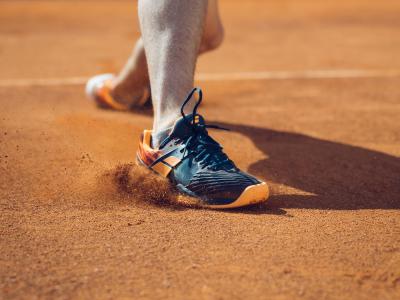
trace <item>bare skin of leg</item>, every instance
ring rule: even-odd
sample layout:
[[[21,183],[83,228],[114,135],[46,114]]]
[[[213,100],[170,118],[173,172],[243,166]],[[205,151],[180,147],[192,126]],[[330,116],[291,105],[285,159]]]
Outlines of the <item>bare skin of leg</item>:
[[[113,97],[123,104],[131,105],[137,103],[142,97],[145,92],[145,89],[150,89],[150,82],[142,37],[137,42],[130,57],[125,65],[114,81],[114,86],[111,93]],[[224,34],[222,22],[219,13],[217,0],[209,0],[208,3],[207,10],[202,37],[198,53],[200,54],[208,52],[217,48],[221,45]]]
[[[195,67],[200,46],[207,9],[208,0],[167,0],[161,1],[139,0],[139,17],[148,66],[154,111],[153,132],[153,146],[157,147],[161,139],[161,133],[173,125],[174,121],[180,116],[180,108],[182,102],[193,87]]]
[[[140,101],[146,91],[150,86],[147,64],[142,37],[136,43],[132,53],[125,65],[116,78],[113,84],[113,88],[111,94],[117,101],[126,105],[130,106]]]

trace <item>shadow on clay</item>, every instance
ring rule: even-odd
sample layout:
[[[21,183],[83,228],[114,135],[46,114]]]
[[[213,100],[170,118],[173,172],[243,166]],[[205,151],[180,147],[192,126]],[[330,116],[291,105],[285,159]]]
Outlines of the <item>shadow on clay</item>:
[[[301,134],[273,130],[250,126],[217,122],[217,124],[249,137],[257,148],[266,154],[268,158],[260,160],[250,165],[249,172],[270,182],[281,184],[306,192],[313,195],[271,195],[266,208],[271,209],[283,209],[287,208],[352,210],[357,209],[400,209],[400,158],[383,153],[363,148],[320,139]]]

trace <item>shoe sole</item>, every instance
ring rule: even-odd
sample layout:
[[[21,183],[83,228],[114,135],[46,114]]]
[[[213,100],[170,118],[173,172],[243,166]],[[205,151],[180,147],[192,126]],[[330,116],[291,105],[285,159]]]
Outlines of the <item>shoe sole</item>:
[[[247,187],[236,200],[228,204],[218,205],[200,204],[201,207],[213,209],[228,209],[242,207],[261,203],[266,202],[269,197],[270,192],[268,186],[265,182],[253,185]],[[140,158],[136,156],[136,165],[147,168],[153,172],[158,175],[157,173],[142,162]]]
[[[201,205],[204,207],[215,209],[226,209],[242,207],[262,203],[268,200],[269,194],[269,190],[268,185],[265,182],[247,187],[237,199],[233,202],[228,204],[222,205]]]

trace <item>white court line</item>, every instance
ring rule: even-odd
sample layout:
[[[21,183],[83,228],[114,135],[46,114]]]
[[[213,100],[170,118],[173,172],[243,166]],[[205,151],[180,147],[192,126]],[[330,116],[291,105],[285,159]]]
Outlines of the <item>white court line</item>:
[[[248,72],[216,73],[200,73],[196,76],[196,80],[203,81],[231,81],[254,80],[279,80],[302,79],[328,79],[363,78],[399,77],[400,77],[400,70],[307,70],[305,71],[270,71]],[[36,78],[14,79],[0,79],[0,87],[15,87],[44,86],[82,85],[85,84],[89,77],[68,77],[64,78]]]

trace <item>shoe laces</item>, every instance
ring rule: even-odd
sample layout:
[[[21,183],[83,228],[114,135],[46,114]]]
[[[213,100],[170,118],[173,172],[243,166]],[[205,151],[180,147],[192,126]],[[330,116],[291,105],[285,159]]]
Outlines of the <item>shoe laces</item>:
[[[181,142],[185,147],[180,151],[183,152],[183,158],[193,155],[195,161],[197,161],[201,167],[211,170],[217,170],[221,169],[228,170],[237,169],[235,165],[222,150],[222,147],[208,135],[207,129],[230,130],[217,125],[201,123],[195,121],[197,115],[197,110],[202,100],[202,90],[199,88],[194,88],[188,95],[181,108],[181,114],[186,124],[192,131],[191,135],[183,139],[179,139],[176,143]],[[184,113],[185,106],[192,100],[195,93],[197,93],[198,97],[191,116],[190,117]]]

